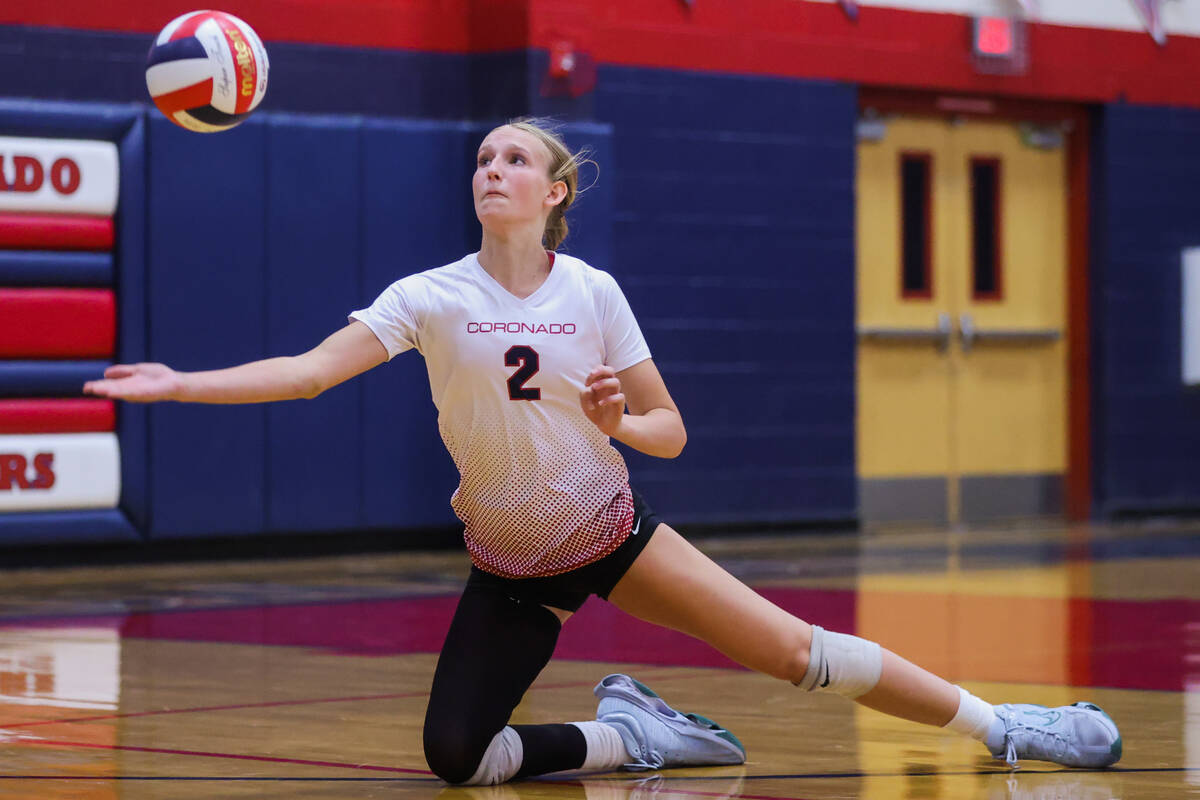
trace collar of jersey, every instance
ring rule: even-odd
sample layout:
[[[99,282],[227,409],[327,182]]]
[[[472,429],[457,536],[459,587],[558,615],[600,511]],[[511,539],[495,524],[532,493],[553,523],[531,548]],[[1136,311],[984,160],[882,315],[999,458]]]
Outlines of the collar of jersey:
[[[507,302],[519,305],[529,305],[538,300],[546,293],[558,274],[562,272],[562,255],[554,254],[550,273],[539,287],[527,297],[521,298],[513,294],[503,286],[483,268],[478,259],[478,251],[470,257],[474,268],[490,288]]]

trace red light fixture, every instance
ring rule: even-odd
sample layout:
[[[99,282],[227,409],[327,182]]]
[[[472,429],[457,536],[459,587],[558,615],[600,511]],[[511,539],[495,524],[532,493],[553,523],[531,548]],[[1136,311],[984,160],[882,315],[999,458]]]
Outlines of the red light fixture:
[[[977,71],[986,74],[1022,74],[1027,70],[1028,64],[1026,25],[1024,21],[1008,17],[978,16],[972,18],[972,39],[971,44],[972,60]]]
[[[1014,43],[1013,24],[1012,20],[1002,17],[981,17],[976,20],[974,36],[974,47],[977,55],[996,57],[1002,57],[1011,56],[1014,51]]]

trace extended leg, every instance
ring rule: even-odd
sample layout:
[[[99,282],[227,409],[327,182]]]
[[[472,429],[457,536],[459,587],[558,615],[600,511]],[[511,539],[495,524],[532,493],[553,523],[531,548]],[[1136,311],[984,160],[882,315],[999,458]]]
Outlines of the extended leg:
[[[917,722],[948,727],[984,742],[995,755],[1006,754],[1011,762],[1017,757],[1045,758],[1048,752],[1056,762],[1078,766],[1105,766],[1120,757],[1120,738],[1110,719],[1093,706],[1068,707],[1044,718],[1056,722],[1036,727],[1036,708],[1018,715],[989,704],[878,645],[855,636],[824,631],[776,607],[710,560],[666,525],[661,525],[647,546],[609,596],[610,601],[632,615],[701,638],[740,664],[812,690],[836,692],[874,709]]]

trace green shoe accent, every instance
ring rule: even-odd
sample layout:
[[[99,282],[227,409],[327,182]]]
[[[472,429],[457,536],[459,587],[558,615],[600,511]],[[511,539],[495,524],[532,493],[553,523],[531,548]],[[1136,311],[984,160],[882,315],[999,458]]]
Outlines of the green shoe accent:
[[[1123,743],[1122,738],[1118,735],[1117,739],[1110,747],[1110,753],[1113,757],[1113,763],[1119,761],[1123,754]],[[1080,702],[1073,705],[1097,711],[1111,722],[1111,717],[1101,708],[1093,703],[1087,702]]]
[[[730,732],[714,721],[698,714],[684,712],[683,716],[708,728],[717,736],[729,742],[745,754],[745,748],[739,740]],[[656,693],[647,686],[634,678],[630,677],[632,684],[645,696],[661,699]]]
[[[745,748],[737,737],[714,721],[698,714],[688,713],[683,715],[692,720],[708,727],[718,736],[728,741],[744,753]]]

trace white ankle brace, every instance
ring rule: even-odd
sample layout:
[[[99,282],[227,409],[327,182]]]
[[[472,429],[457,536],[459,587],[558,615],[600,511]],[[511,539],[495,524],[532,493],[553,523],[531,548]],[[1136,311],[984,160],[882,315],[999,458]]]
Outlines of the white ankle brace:
[[[493,737],[475,773],[462,785],[495,785],[509,780],[521,767],[523,760],[523,744],[517,732],[511,726],[507,726]]]
[[[878,644],[855,636],[826,631],[819,626],[814,625],[808,667],[803,679],[795,684],[806,691],[828,691],[853,699],[869,692],[879,681],[882,669],[882,649]]]
[[[611,771],[632,760],[619,733],[613,726],[596,721],[569,722],[581,730],[587,744],[587,754],[580,770],[588,772]]]
[[[960,694],[959,706],[955,716],[944,727],[952,731],[970,736],[980,741],[985,741],[996,718],[993,706],[989,704],[960,687],[956,687]]]

